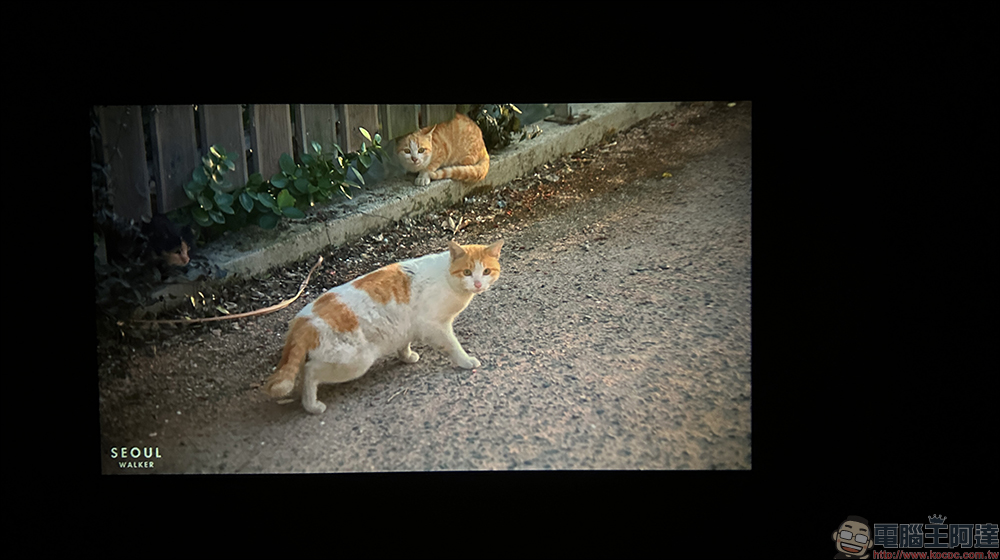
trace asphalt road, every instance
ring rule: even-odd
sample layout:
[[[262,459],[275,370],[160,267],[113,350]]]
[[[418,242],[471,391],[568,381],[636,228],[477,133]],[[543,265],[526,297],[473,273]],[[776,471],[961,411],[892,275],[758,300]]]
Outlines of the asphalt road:
[[[255,390],[240,391],[219,404],[170,419],[170,431],[154,439],[159,455],[154,468],[128,472],[214,473],[567,469],[751,469],[751,121],[749,109],[719,130],[711,149],[672,172],[672,177],[634,181],[505,235],[500,281],[492,290],[476,298],[455,323],[455,332],[468,353],[484,364],[474,372],[455,368],[441,352],[415,345],[422,359],[414,365],[386,357],[356,382],[321,387],[318,398],[329,407],[322,415],[306,414],[298,400],[281,405]],[[105,472],[121,472],[108,457]]]

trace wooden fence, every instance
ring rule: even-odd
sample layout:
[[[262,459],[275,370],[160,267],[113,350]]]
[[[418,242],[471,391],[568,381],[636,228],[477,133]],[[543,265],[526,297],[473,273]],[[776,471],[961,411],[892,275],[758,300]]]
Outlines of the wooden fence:
[[[326,152],[335,142],[346,152],[356,151],[365,140],[359,131],[362,126],[372,134],[379,132],[384,138],[383,144],[425,126],[448,120],[455,114],[455,105],[256,105],[210,105],[102,106],[96,108],[103,141],[104,162],[109,168],[109,186],[113,196],[115,212],[125,218],[148,221],[153,213],[150,195],[155,195],[157,213],[165,213],[191,203],[182,189],[212,145],[220,144],[234,160],[237,169],[230,174],[234,190],[245,185],[249,175],[258,171],[266,180],[279,170],[279,156],[286,152],[298,161],[301,153],[312,153],[311,141],[319,142]],[[147,111],[150,153],[148,158],[142,116]],[[244,130],[244,109],[247,113],[248,130]],[[147,166],[147,158],[152,160],[151,167]]]

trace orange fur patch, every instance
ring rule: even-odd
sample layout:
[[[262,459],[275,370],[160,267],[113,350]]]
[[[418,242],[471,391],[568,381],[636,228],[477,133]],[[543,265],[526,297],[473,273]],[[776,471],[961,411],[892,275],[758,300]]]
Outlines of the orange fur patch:
[[[315,328],[310,325],[307,317],[299,317],[294,320],[287,336],[281,359],[277,367],[278,371],[288,363],[293,347],[298,347],[300,352],[304,351],[302,358],[304,358],[304,354],[318,346],[319,342],[319,335]]]
[[[375,301],[383,305],[394,299],[399,303],[404,304],[409,303],[410,295],[410,278],[401,268],[398,264],[391,264],[359,278],[352,283],[354,287],[367,293]]]
[[[466,245],[462,247],[465,254],[452,261],[449,271],[452,275],[462,277],[465,269],[472,269],[477,261],[482,262],[484,267],[490,270],[490,276],[497,278],[500,272],[500,264],[497,258],[491,255],[487,250],[490,247],[483,245]]]
[[[324,320],[332,329],[338,332],[348,332],[357,329],[359,325],[358,319],[354,312],[345,304],[339,299],[335,293],[327,292],[313,303],[313,313]]]

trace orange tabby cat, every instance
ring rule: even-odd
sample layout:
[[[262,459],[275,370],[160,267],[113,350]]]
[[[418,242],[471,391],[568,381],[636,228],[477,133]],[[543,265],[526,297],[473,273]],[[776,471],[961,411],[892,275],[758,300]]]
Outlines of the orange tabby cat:
[[[361,377],[378,358],[393,354],[406,363],[416,362],[420,356],[409,347],[412,342],[425,342],[446,352],[454,365],[467,369],[480,367],[480,361],[466,353],[453,332],[452,323],[476,295],[487,291],[500,275],[499,257],[503,239],[488,246],[449,244],[449,250],[389,265],[331,289],[302,309],[292,320],[281,359],[275,372],[266,382],[264,390],[274,398],[291,394],[300,371],[304,372],[302,382],[302,404],[308,412],[318,414],[326,410],[326,404],[317,401],[317,388],[320,383],[340,383]]]
[[[457,113],[454,119],[412,133],[398,140],[396,145],[398,158],[406,171],[418,173],[415,184],[419,186],[428,185],[430,181],[448,178],[465,182],[475,182],[481,180],[487,175],[489,168],[489,155],[484,144],[481,131],[473,120],[461,113]]]

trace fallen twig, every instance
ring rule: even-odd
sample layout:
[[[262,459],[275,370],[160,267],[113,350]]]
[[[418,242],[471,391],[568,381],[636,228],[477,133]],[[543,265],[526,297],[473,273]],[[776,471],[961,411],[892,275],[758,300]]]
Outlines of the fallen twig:
[[[395,397],[401,393],[404,393],[408,391],[408,387],[404,389],[399,391],[394,394],[387,399],[386,404],[388,404]]]
[[[298,292],[294,297],[285,300],[275,305],[262,309],[233,315],[192,319],[166,320],[137,320],[136,323],[153,323],[158,324],[181,323],[196,323],[235,319],[261,315],[277,311],[286,307],[299,298],[310,280],[313,273],[320,265],[324,261],[321,255],[317,262],[308,273],[307,277],[302,283]]]

